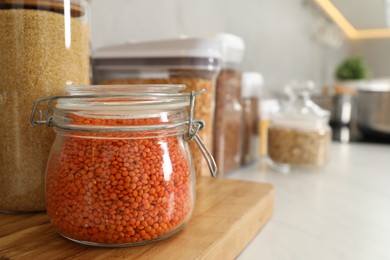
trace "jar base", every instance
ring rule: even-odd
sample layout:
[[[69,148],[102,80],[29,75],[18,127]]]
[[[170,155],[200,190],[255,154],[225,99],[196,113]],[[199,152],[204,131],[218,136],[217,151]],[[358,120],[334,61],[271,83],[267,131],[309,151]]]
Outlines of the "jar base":
[[[114,248],[139,246],[160,241],[172,236],[181,231],[184,227],[186,223],[184,222],[178,227],[174,230],[166,234],[155,239],[148,240],[137,242],[123,243],[113,244],[95,243],[97,242],[84,241],[71,238],[58,232],[58,234],[67,239],[74,242],[81,244],[98,247]]]

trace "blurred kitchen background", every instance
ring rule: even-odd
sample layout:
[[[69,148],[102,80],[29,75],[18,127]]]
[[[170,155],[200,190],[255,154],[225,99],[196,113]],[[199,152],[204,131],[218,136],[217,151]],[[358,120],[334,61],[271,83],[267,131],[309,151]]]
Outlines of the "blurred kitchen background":
[[[91,33],[92,56],[103,47],[121,44],[183,37],[208,37],[223,33],[235,35],[241,38],[245,44],[245,53],[240,68],[242,72],[256,72],[261,74],[258,82],[259,104],[245,104],[236,97],[245,112],[245,107],[252,107],[250,114],[256,113],[253,122],[259,121],[258,127],[252,131],[259,134],[260,142],[248,139],[242,142],[243,151],[247,149],[254,154],[258,153],[248,144],[260,143],[260,155],[267,155],[268,127],[275,111],[285,109],[288,99],[285,89],[286,85],[295,80],[304,80],[309,88],[314,84],[316,88],[311,92],[312,100],[322,108],[330,112],[329,121],[332,128],[331,137],[336,142],[369,142],[390,143],[390,51],[390,0],[384,0],[258,0],[200,0],[196,1],[182,0],[114,0],[108,1],[96,0],[92,2]],[[301,109],[317,114],[318,108],[305,108]],[[231,94],[216,93],[217,98],[216,107],[220,106],[218,96]],[[214,142],[214,150],[224,150]],[[225,126],[216,116],[215,125],[221,124]],[[94,82],[98,83],[97,77],[99,73],[94,73]],[[226,142],[230,142],[228,137],[220,137]],[[226,155],[221,157],[230,162]],[[253,129],[249,125],[243,128]],[[248,136],[243,130],[242,136]]]
[[[362,44],[352,47],[351,43],[338,28],[312,1],[290,0],[193,0],[112,0],[108,1],[96,0],[92,2],[92,31],[91,36],[93,49],[108,45],[130,41],[149,40],[174,37],[179,35],[202,36],[223,32],[237,35],[243,38],[246,46],[246,51],[243,64],[243,70],[261,72],[264,76],[267,88],[277,88],[282,86],[288,81],[295,78],[314,80],[320,86],[333,83],[335,67],[347,56],[359,52],[370,57],[370,52],[365,50],[366,45]],[[375,58],[370,58],[369,62],[375,62]],[[349,1],[353,7],[356,1]],[[374,68],[381,67],[373,64]]]
[[[338,67],[342,62],[351,57],[358,57],[366,66],[368,79],[387,79],[390,75],[390,54],[388,50],[390,43],[390,0],[272,0],[200,0],[196,1],[182,0],[113,0],[109,1],[95,0],[92,4],[91,33],[92,51],[102,47],[127,42],[174,38],[182,35],[199,37],[214,35],[221,32],[237,35],[244,40],[246,47],[242,70],[260,72],[264,79],[263,97],[273,96],[280,93],[286,83],[294,79],[311,79],[320,89],[330,88],[334,93],[334,86],[338,85],[335,75]],[[347,123],[356,115],[356,102],[350,98],[330,101],[323,98],[321,90],[316,100],[325,108],[332,111],[333,121],[336,125]],[[386,128],[383,132],[389,132],[390,119],[386,115],[380,128]],[[335,91],[350,95],[351,90],[339,89]],[[386,104],[378,110],[386,110],[390,105]],[[345,136],[346,141],[351,139],[350,133]],[[325,91],[328,96],[330,91]]]
[[[386,16],[390,11],[386,0],[348,0],[316,1],[325,3],[330,2],[340,11],[356,30],[386,29],[382,32],[357,39],[350,39],[318,5],[315,0],[200,0],[142,0],[94,0],[92,4],[92,29],[91,36],[93,49],[108,45],[134,40],[148,40],[175,37],[179,35],[202,36],[222,32],[236,34],[244,39],[246,47],[243,69],[262,72],[268,87],[279,87],[293,78],[310,78],[320,86],[332,84],[334,80],[334,72],[337,65],[347,56],[362,56],[371,69],[372,77],[388,77],[390,73],[390,53],[388,49],[390,42],[390,34],[387,30],[389,20]]]

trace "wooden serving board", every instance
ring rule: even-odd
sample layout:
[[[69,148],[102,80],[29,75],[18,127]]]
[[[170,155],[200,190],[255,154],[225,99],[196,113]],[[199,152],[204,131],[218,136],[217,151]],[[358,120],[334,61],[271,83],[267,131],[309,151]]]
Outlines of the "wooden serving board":
[[[142,246],[122,248],[101,248],[82,245],[68,240],[55,233],[45,213],[12,215],[8,214],[0,214],[0,259],[111,259],[115,258],[126,259],[216,259],[234,259],[267,222],[271,217],[273,211],[274,197],[274,191],[272,185],[222,179],[198,178],[197,187],[197,197],[195,209],[191,219],[182,231],[165,240]]]

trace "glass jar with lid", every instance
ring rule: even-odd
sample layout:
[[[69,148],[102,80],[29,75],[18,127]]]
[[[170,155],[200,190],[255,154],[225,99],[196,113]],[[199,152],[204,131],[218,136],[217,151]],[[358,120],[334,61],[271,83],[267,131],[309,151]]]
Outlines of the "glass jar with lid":
[[[197,103],[194,110],[194,116],[205,120],[206,128],[200,134],[207,148],[212,151],[213,147],[214,120],[215,104],[215,84],[216,78],[220,70],[220,48],[219,41],[212,37],[182,37],[169,39],[135,42],[129,42],[119,45],[103,47],[94,51],[92,55],[93,76],[94,84],[105,85],[132,84],[182,84],[186,85],[189,91],[198,91],[205,88],[205,93],[197,99]],[[198,175],[208,176],[207,166],[202,158],[202,154],[197,149],[191,149],[197,176]],[[191,148],[194,144],[190,143]]]
[[[271,124],[268,130],[268,154],[274,165],[281,170],[289,170],[293,167],[308,168],[321,166],[326,162],[331,136],[331,129],[328,124],[330,115],[328,111],[322,109],[310,100],[310,92],[314,87],[313,81],[295,81],[287,85],[285,89],[291,99],[282,107],[280,111],[274,114],[271,120]]]
[[[0,120],[0,154],[0,212],[28,212],[45,210],[44,189],[44,178],[47,159],[54,136],[52,131],[33,128],[29,123],[30,108],[40,95],[52,96],[61,94],[65,85],[90,84],[89,17],[90,0],[0,0],[0,109],[2,113]]]
[[[214,161],[196,132],[204,126],[204,121],[192,118],[195,97],[201,92],[177,93],[186,87],[179,85],[135,85],[131,86],[103,86],[69,87],[65,88],[70,96],[52,97],[37,100],[31,116],[31,121],[34,125],[47,124],[53,126],[57,135],[49,157],[46,174],[46,191],[47,213],[52,224],[61,235],[74,241],[91,245],[112,247],[143,244],[165,238],[180,230],[190,218],[194,206],[195,194],[195,174],[187,141],[194,139],[206,157],[213,175],[216,170]],[[46,116],[39,118],[38,108],[47,100]]]

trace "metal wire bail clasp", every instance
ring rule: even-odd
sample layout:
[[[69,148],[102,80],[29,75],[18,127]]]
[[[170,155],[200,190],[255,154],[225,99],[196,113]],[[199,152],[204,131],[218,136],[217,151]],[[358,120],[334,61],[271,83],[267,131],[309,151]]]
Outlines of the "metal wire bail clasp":
[[[189,141],[193,139],[194,139],[199,148],[207,162],[210,172],[212,177],[216,177],[217,170],[217,166],[215,160],[198,134],[198,131],[203,129],[205,125],[205,124],[204,120],[198,119],[194,119],[194,113],[195,97],[200,94],[204,93],[206,91],[203,89],[197,92],[192,91],[190,94],[190,107],[189,116],[188,129],[187,133],[184,135],[184,140],[188,142]]]
[[[32,111],[30,115],[30,122],[32,125],[37,126],[43,124],[50,126],[52,125],[52,115],[51,117],[52,107],[53,101],[54,101],[60,98],[62,96],[50,96],[52,97],[41,98],[37,99],[33,106]],[[43,116],[42,110],[38,109],[41,103],[46,103],[44,102],[48,103],[46,105],[45,113]],[[36,114],[38,111],[38,119],[36,119]]]

